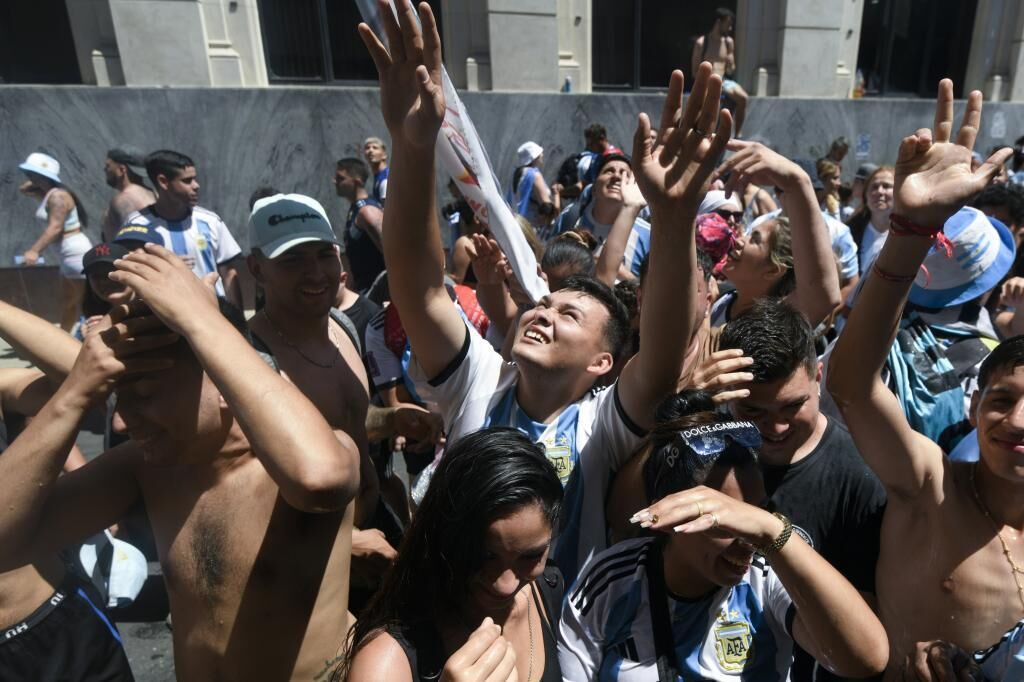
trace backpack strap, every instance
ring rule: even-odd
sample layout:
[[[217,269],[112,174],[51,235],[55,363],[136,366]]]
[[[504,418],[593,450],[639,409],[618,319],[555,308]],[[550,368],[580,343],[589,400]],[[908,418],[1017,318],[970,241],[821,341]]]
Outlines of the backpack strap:
[[[332,307],[329,314],[331,319],[338,323],[346,333],[356,349],[361,357],[363,352],[357,328],[348,315],[339,309]]]
[[[651,619],[657,660],[658,680],[678,680],[680,667],[678,663],[672,634],[665,587],[661,542],[656,542],[647,565],[648,593]]]

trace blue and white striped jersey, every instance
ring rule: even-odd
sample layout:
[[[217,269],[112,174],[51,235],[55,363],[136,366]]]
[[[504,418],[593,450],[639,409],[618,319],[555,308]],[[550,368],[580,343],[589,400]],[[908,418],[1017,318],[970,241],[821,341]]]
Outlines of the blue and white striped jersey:
[[[649,562],[662,560],[654,538],[642,538],[617,544],[594,558],[585,568],[564,603],[559,631],[559,660],[564,680],[589,680],[634,682],[658,680],[658,671],[647,574]],[[679,669],[683,680],[754,680],[761,682],[788,680],[793,648],[790,630],[795,611],[787,591],[761,557],[757,556],[743,580],[735,586],[723,588],[700,600],[690,601],[665,595]]]
[[[151,206],[130,214],[121,229],[136,225],[152,228],[163,237],[165,247],[181,257],[198,277],[217,272],[217,266],[237,257],[241,252],[239,245],[219,216],[215,213],[199,206],[194,207],[185,218],[179,221],[170,221],[156,214]],[[218,280],[218,294],[223,295],[223,288]]]
[[[647,221],[638,218],[635,222],[631,232],[628,238],[624,254],[624,264],[635,277],[639,278],[641,265],[650,252],[651,234],[651,226]]]
[[[517,428],[544,446],[566,489],[561,525],[552,556],[570,584],[587,559],[609,546],[605,514],[605,496],[612,476],[633,452],[644,434],[626,415],[618,399],[618,386],[590,392],[568,407],[550,424],[535,422],[518,405],[515,394],[520,372],[515,364],[505,362],[499,353],[468,324],[468,336],[462,351],[449,368],[437,377],[427,378],[413,355],[408,370],[422,399],[437,404],[444,419],[449,441],[491,425]]]

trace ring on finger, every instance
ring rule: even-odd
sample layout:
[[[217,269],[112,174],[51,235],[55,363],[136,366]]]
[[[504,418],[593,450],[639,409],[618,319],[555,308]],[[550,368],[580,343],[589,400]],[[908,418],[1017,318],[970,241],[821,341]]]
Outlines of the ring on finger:
[[[650,522],[653,526],[657,524],[659,520],[659,516],[656,514],[652,514],[650,518]]]
[[[717,528],[719,525],[719,518],[717,514],[711,511],[710,515],[712,518],[712,528]]]
[[[697,518],[698,518],[704,515],[703,507],[701,502],[699,500],[695,502],[697,509]]]
[[[695,126],[694,125],[693,131],[701,137],[705,138],[709,138],[711,136],[707,132],[702,130]]]

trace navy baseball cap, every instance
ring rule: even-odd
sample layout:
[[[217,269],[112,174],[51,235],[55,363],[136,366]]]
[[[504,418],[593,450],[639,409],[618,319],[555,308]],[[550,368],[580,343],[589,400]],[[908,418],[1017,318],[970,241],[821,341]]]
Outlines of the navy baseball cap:
[[[152,226],[136,222],[129,222],[121,227],[115,235],[112,241],[116,243],[134,242],[145,243],[152,243],[164,246],[165,242],[163,236]]]

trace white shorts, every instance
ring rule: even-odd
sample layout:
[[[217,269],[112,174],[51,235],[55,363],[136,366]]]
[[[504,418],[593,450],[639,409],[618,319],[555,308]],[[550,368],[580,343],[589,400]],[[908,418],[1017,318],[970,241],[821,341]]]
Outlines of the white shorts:
[[[61,260],[60,271],[63,278],[70,279],[84,279],[83,268],[83,257],[92,247],[92,243],[84,233],[80,232],[64,236],[60,245],[60,252]]]

